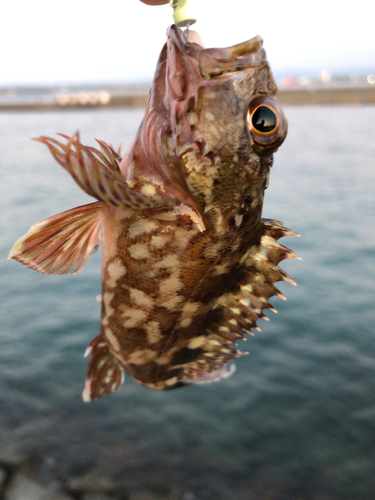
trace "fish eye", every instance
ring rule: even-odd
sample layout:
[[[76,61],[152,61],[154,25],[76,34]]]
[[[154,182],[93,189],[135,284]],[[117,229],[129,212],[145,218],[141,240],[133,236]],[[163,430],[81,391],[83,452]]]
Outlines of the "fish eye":
[[[259,154],[260,153],[275,149],[280,146],[286,137],[287,129],[287,122],[281,107],[275,99],[268,97],[258,97],[251,102],[247,114],[247,120],[248,128],[253,145]]]
[[[261,104],[263,105],[259,105],[253,113],[251,119],[253,127],[260,133],[267,133],[271,132],[276,128],[277,124],[277,116],[269,106]]]

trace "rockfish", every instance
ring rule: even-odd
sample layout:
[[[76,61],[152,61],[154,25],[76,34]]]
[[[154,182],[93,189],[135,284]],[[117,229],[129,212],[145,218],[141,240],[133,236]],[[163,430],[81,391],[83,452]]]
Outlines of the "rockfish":
[[[44,274],[75,274],[83,268],[90,254],[102,244],[102,304],[100,332],[87,348],[91,355],[83,397],[86,402],[117,391],[124,380],[124,370],[137,382],[148,388],[162,390],[177,388],[189,383],[209,382],[227,377],[234,369],[227,364],[242,354],[232,344],[255,327],[258,319],[268,319],[263,313],[264,308],[274,310],[268,299],[275,295],[285,298],[273,284],[281,280],[295,283],[277,264],[283,259],[298,256],[277,242],[280,237],[296,235],[276,220],[261,219],[264,191],[267,187],[274,151],[285,141],[287,121],[275,97],[277,89],[259,36],[230,48],[206,49],[174,25],[167,30],[167,42],[161,51],[143,119],[133,143],[123,158],[107,144],[99,140],[100,149],[81,145],[78,133],[63,140],[41,137],[36,140],[45,144],[59,164],[68,171],[79,186],[98,201],[72,209],[34,224],[26,235],[16,242],[9,256]]]

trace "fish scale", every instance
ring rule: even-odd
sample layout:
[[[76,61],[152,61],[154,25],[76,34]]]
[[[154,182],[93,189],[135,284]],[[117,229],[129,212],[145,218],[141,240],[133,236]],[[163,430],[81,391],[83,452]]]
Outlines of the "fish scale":
[[[187,384],[212,382],[229,376],[235,371],[230,362],[243,354],[232,344],[253,329],[260,330],[256,321],[267,318],[263,312],[267,309],[277,312],[268,300],[273,296],[284,297],[273,283],[281,280],[296,284],[278,265],[281,260],[299,256],[277,242],[281,237],[297,235],[277,221],[261,218],[264,192],[267,187],[274,152],[286,138],[287,123],[276,97],[277,89],[259,36],[236,46],[220,49],[206,49],[191,40],[175,25],[167,31],[167,42],[160,55],[142,123],[128,152],[122,157],[103,141],[98,141],[100,149],[81,145],[78,132],[71,137],[62,135],[63,141],[45,137],[36,139],[47,146],[55,159],[84,191],[99,201],[73,209],[35,224],[14,245],[9,256],[39,272],[53,274],[74,274],[83,268],[90,254],[103,245],[100,333],[90,344],[86,354],[91,354],[83,397],[87,402],[118,390],[124,379],[124,371],[143,386],[157,390],[170,390]]]

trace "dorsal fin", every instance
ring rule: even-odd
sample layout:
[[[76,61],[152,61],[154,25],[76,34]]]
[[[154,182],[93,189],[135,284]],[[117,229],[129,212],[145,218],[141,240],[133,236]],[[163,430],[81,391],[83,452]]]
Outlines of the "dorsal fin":
[[[261,330],[257,325],[258,318],[268,320],[263,311],[267,309],[277,312],[275,308],[268,301],[273,296],[278,296],[285,300],[284,296],[273,284],[278,281],[286,281],[296,286],[296,284],[277,264],[282,260],[288,258],[300,258],[295,253],[277,242],[279,238],[286,236],[299,236],[283,226],[281,222],[268,219],[263,219],[254,242],[245,256],[243,264],[236,277],[236,282],[232,290],[221,297],[216,313],[217,314],[214,324],[209,327],[214,332],[232,342],[239,338],[243,338],[243,333],[251,333],[250,328]]]
[[[180,373],[176,378],[175,384],[182,382],[189,383],[209,382],[229,376],[233,371],[223,368],[232,360],[244,354],[230,345],[238,339],[243,339],[244,333],[251,333],[250,328],[261,330],[256,324],[259,318],[269,320],[263,313],[263,309],[270,309],[277,312],[269,302],[269,297],[276,296],[286,299],[274,285],[276,281],[287,281],[295,285],[294,281],[282,270],[278,267],[278,263],[285,258],[300,258],[293,252],[280,244],[276,241],[283,236],[297,236],[297,234],[286,228],[278,221],[263,219],[255,239],[245,256],[243,260],[243,264],[237,273],[235,283],[231,291],[220,298],[214,313],[214,320],[209,326],[207,334],[192,339],[187,347],[197,353],[193,360],[185,364],[173,366],[173,369],[181,369]]]

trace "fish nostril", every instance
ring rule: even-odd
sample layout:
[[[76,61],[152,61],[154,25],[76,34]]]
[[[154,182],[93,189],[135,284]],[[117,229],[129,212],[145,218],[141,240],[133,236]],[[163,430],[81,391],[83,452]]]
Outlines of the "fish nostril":
[[[194,110],[195,106],[195,98],[193,95],[189,100],[187,106],[187,113],[188,113]]]

